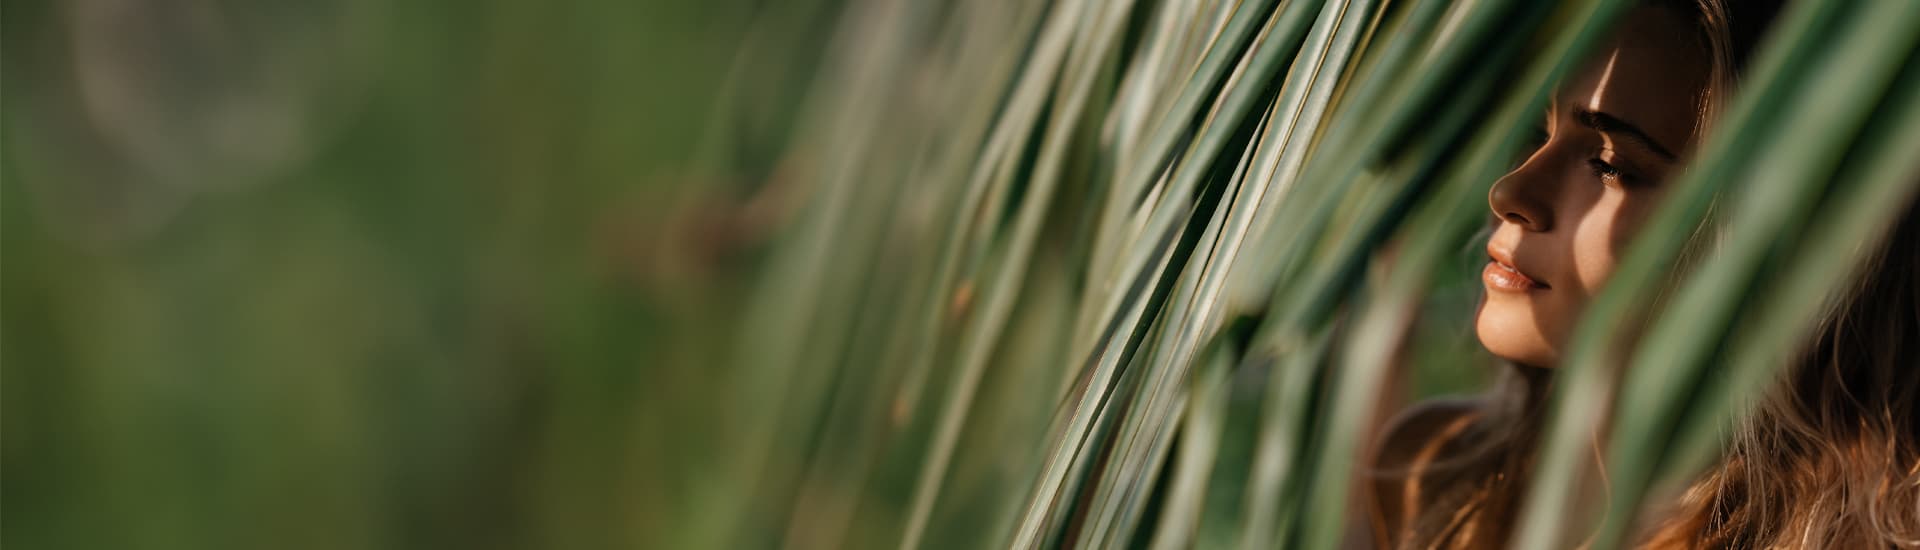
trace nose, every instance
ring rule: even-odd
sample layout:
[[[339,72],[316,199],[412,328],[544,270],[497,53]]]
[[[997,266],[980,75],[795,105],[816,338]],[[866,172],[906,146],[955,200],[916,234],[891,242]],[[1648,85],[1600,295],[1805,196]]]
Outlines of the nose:
[[[1513,223],[1533,232],[1546,232],[1552,229],[1553,217],[1549,185],[1537,171],[1540,155],[1535,156],[1495,182],[1489,193],[1489,205],[1495,215],[1506,222]]]

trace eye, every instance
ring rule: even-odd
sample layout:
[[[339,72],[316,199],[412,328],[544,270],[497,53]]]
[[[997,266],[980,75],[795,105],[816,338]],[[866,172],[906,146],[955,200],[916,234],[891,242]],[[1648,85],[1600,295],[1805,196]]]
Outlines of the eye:
[[[1597,177],[1606,183],[1612,183],[1616,185],[1633,180],[1630,176],[1613,165],[1605,161],[1598,158],[1592,158],[1588,160],[1589,166]]]

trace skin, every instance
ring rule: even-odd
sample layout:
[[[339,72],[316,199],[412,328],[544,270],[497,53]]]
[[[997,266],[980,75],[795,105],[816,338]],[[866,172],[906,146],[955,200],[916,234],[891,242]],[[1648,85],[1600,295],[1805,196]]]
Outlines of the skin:
[[[1694,144],[1699,116],[1699,99],[1708,82],[1711,66],[1705,51],[1691,38],[1693,31],[1680,16],[1656,7],[1641,7],[1627,15],[1627,21],[1569,81],[1556,91],[1544,124],[1544,141],[1523,163],[1492,186],[1488,202],[1498,224],[1487,245],[1491,265],[1482,279],[1488,291],[1475,322],[1481,343],[1494,355],[1525,365],[1551,367],[1558,363],[1580,314],[1610,276],[1629,241],[1662,198],[1665,183]],[[1510,275],[1514,270],[1537,283],[1530,286]]]

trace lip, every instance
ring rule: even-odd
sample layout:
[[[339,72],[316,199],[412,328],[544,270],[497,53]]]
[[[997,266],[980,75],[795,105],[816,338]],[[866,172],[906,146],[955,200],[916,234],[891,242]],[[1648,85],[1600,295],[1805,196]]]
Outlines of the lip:
[[[1548,285],[1539,282],[1512,265],[1509,255],[1497,250],[1489,249],[1489,262],[1483,270],[1482,279],[1488,289],[1492,290],[1514,292],[1525,292],[1550,288]]]

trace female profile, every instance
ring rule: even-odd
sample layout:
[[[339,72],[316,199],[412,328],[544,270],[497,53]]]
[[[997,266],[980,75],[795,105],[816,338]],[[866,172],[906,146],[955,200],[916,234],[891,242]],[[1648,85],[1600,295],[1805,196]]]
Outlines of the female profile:
[[[1486,246],[1485,295],[1474,324],[1479,341],[1504,364],[1496,388],[1477,398],[1420,403],[1390,423],[1377,450],[1372,477],[1371,511],[1376,543],[1388,548],[1504,548],[1521,507],[1539,436],[1542,401],[1573,327],[1586,305],[1608,279],[1618,258],[1712,122],[1777,3],[1710,0],[1657,0],[1635,6],[1589,59],[1557,89],[1542,120],[1541,138],[1527,158],[1492,186],[1488,203],[1495,222]],[[1920,548],[1920,359],[1920,227],[1910,208],[1804,345],[1762,405],[1737,428],[1722,458],[1655,516],[1640,520],[1638,544],[1654,548]]]

